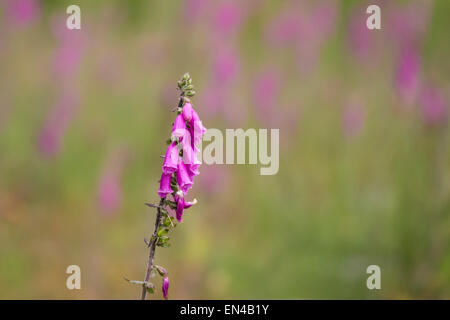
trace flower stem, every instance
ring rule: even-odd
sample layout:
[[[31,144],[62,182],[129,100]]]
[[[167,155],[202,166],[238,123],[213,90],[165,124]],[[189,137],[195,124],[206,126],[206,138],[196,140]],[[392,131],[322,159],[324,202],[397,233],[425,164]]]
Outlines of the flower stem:
[[[157,212],[154,231],[152,236],[149,242],[148,241],[149,252],[147,266],[147,268],[141,295],[141,300],[145,300],[147,292],[146,283],[149,281],[153,265],[153,261],[155,253],[157,243],[158,239],[157,233],[160,227],[162,220],[162,208],[164,208],[164,202],[165,198],[161,198],[159,205],[160,206],[156,206],[149,204],[146,205],[157,208]],[[183,107],[185,92],[183,91],[180,96],[177,108],[178,109]]]
[[[149,253],[148,257],[147,268],[141,295],[141,300],[145,300],[147,291],[145,284],[149,281],[151,272],[153,265],[153,261],[158,237],[157,236],[157,232],[160,226],[161,222],[162,214],[160,206],[161,207],[162,207],[164,203],[164,199],[163,197],[160,201],[158,209],[157,207],[157,212],[154,231],[149,243]]]

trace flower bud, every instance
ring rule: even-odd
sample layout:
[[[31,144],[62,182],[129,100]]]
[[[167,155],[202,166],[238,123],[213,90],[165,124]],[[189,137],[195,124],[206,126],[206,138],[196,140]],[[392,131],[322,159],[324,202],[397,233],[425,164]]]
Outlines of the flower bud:
[[[182,112],[183,117],[185,121],[191,121],[191,120],[193,116],[193,110],[192,106],[188,101],[184,106]]]
[[[193,90],[188,90],[190,91],[186,91],[186,95],[189,97],[192,97],[197,93]]]
[[[164,299],[168,299],[169,280],[169,279],[166,275],[163,280],[162,287],[162,288]]]
[[[166,276],[167,274],[167,272],[165,268],[161,267],[162,266],[155,265],[155,268],[160,275],[162,276]]]

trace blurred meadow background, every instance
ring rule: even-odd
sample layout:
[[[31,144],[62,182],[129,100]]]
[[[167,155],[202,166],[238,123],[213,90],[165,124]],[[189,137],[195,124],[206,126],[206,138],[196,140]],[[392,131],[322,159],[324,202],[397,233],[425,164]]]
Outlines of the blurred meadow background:
[[[143,240],[152,233],[156,211],[143,204],[158,201],[157,191],[163,155],[178,99],[176,81],[186,72],[190,72],[198,93],[192,100],[206,128],[280,128],[280,170],[275,176],[260,176],[259,165],[202,165],[190,196],[199,200],[173,233],[172,247],[156,251],[156,263],[169,269],[171,299],[270,298],[338,298],[367,299],[450,298],[450,135],[448,124],[450,93],[450,2],[446,0],[424,1],[217,1],[197,0],[175,1],[66,1],[0,0],[0,298],[49,299],[134,299],[140,296],[140,287],[128,284],[123,278],[143,280],[148,252]],[[81,30],[66,30],[66,8],[73,3],[81,7]],[[66,289],[66,267],[73,264],[81,266],[81,290]],[[366,26],[368,4],[380,5],[382,30],[369,31]],[[381,290],[366,289],[366,268],[372,264],[381,266]],[[152,298],[161,298],[160,279],[156,280],[157,292]]]

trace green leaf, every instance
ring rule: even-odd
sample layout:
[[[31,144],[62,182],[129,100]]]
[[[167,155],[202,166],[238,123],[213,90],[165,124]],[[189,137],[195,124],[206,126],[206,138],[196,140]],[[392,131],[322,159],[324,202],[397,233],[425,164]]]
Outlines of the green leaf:
[[[160,237],[168,233],[169,231],[169,229],[167,228],[160,228],[157,233],[158,237]]]
[[[154,287],[153,283],[149,282],[134,280],[130,280],[124,277],[124,279],[130,283],[131,284],[141,285],[145,285],[146,288],[149,289],[147,288],[152,288],[154,291]]]
[[[162,236],[158,238],[158,244],[162,244],[166,242],[170,239],[168,236]]]
[[[177,208],[177,204],[173,201],[169,200],[165,200],[165,202],[171,209],[175,209]]]
[[[163,225],[167,227],[169,227],[169,229],[176,226],[176,223],[175,218],[169,215],[168,215],[164,218],[163,223]]]
[[[168,241],[171,239],[167,236],[162,236],[158,238],[158,240],[157,245],[161,247],[167,247],[169,246]]]
[[[171,222],[170,218],[166,217],[163,222],[163,225],[167,227],[170,226]]]

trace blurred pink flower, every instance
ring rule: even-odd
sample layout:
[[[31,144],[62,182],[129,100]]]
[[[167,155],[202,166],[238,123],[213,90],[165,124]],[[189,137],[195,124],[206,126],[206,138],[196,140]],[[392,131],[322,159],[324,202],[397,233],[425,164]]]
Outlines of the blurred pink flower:
[[[280,78],[277,72],[273,69],[266,69],[259,74],[254,81],[253,95],[253,99],[255,103],[256,111],[256,116],[265,124],[274,124],[277,120],[277,113],[275,113],[276,106],[277,100],[280,90]]]
[[[388,34],[392,39],[394,44],[401,46],[399,47],[414,45],[420,45],[429,23],[432,6],[432,1],[427,1],[415,0],[399,4],[396,2],[390,2],[386,15],[386,29],[390,31]]]
[[[352,12],[350,16],[348,30],[349,43],[351,51],[358,58],[362,60],[368,57],[369,53],[373,47],[373,40],[370,31],[366,26],[366,22],[367,16],[363,7],[357,6]]]
[[[396,87],[399,95],[407,104],[411,104],[416,99],[420,83],[420,58],[418,52],[410,47],[405,47],[401,54],[396,76]]]
[[[0,132],[7,121],[9,116],[10,108],[10,103],[9,98],[7,98],[5,94],[0,94]],[[7,92],[7,90],[4,91]]]
[[[432,125],[436,125],[445,123],[447,119],[448,113],[448,107],[445,100],[443,95],[437,87],[428,86],[423,89],[421,95],[422,115],[425,123]]]
[[[311,28],[323,37],[327,37],[334,33],[336,26],[337,19],[338,13],[338,2],[333,0],[329,0],[325,1],[318,1],[312,11],[311,15],[310,26],[316,26]]]
[[[265,38],[269,45],[274,46],[287,46],[293,43],[293,42],[298,36],[299,31],[300,27],[300,20],[297,13],[291,10],[282,10],[266,27],[265,34]]]
[[[273,69],[267,69],[262,72],[256,77],[255,81],[254,92],[254,96],[255,102],[259,104],[260,106],[273,105],[279,92],[280,88],[280,78],[277,72]],[[268,108],[263,108],[266,110]]]
[[[201,107],[202,114],[204,114],[204,118],[210,118],[220,111],[223,110],[225,102],[225,91],[217,84],[211,84],[207,87],[200,93],[198,95],[199,106]]]
[[[105,172],[100,179],[98,190],[98,199],[99,205],[102,211],[106,213],[111,213],[115,212],[119,209],[121,200],[121,196],[120,175],[117,170],[111,170]]]
[[[363,128],[365,119],[365,110],[362,104],[357,102],[351,102],[344,108],[342,116],[342,123],[343,129],[345,136],[351,138],[359,136]]]
[[[56,48],[53,60],[53,69],[54,73],[64,79],[70,79],[78,68],[81,62],[85,41],[82,30],[70,30],[65,27],[65,16],[58,15],[53,18],[51,26],[53,34],[56,36],[59,41],[58,47]]]
[[[219,4],[215,13],[212,18],[212,22],[218,35],[217,36],[221,38],[225,37],[232,36],[237,32],[239,27],[242,22],[243,18],[243,11],[240,2],[226,1]]]
[[[54,70],[56,74],[67,77],[70,77],[78,67],[81,60],[81,49],[69,41],[64,41],[59,47],[56,52],[54,62]]]
[[[209,165],[205,165],[202,169],[202,175],[200,175],[199,184],[203,191],[204,192],[211,195],[218,194],[225,190],[229,189],[230,178],[230,174],[226,166]]]
[[[242,100],[242,97],[236,95],[232,96],[233,95],[228,94],[225,103],[225,107],[222,111],[222,118],[228,126],[233,127],[244,127],[248,117],[249,112],[247,102]]]
[[[27,26],[37,18],[40,13],[40,6],[38,0],[6,0],[5,5],[6,3],[6,14],[11,23],[13,27],[23,27]]]
[[[97,197],[98,195],[98,204],[101,212],[109,216],[111,216],[119,210],[121,202],[122,192],[121,184],[123,168],[128,157],[128,153],[123,149],[118,149],[110,155],[108,157],[104,166],[99,180]]]
[[[197,21],[202,17],[204,16],[205,11],[209,10],[210,8],[208,6],[211,2],[207,0],[185,0],[184,10],[183,14],[187,22],[190,23]]]
[[[44,124],[38,136],[38,146],[41,153],[48,156],[56,155],[60,151],[64,134],[72,119],[74,114],[74,112],[78,105],[78,97],[72,93],[74,92],[64,91],[57,104],[54,108],[49,111]]]
[[[232,46],[222,45],[217,48],[216,54],[214,56],[213,67],[212,69],[214,82],[218,84],[222,87],[229,84],[230,82],[234,80],[239,72],[240,67],[239,64],[239,58],[238,54]]]
[[[337,18],[337,3],[334,1],[329,1],[327,2],[315,2],[313,7],[306,9],[299,18],[300,20],[300,26],[296,49],[297,59],[297,63],[300,67],[300,71],[308,73],[314,69],[320,56],[320,53],[325,43],[335,30]]]

